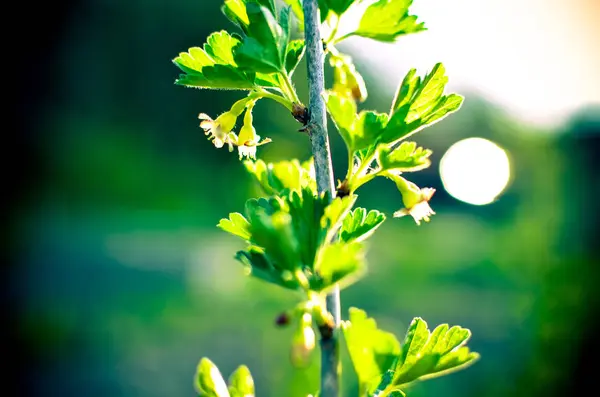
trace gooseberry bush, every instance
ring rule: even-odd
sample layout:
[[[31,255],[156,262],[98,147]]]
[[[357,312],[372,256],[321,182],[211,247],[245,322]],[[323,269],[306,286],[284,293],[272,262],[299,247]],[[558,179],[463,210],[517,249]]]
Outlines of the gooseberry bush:
[[[366,271],[365,242],[386,219],[386,215],[378,210],[355,207],[358,189],[377,177],[387,178],[397,186],[404,204],[392,217],[411,216],[418,226],[435,214],[429,204],[435,189],[419,187],[406,176],[430,166],[431,151],[407,139],[459,109],[464,99],[461,95],[444,92],[448,78],[442,63],[437,63],[425,74],[411,68],[401,80],[387,113],[358,109],[368,96],[364,80],[349,55],[341,53],[336,45],[352,36],[391,43],[400,37],[426,30],[424,23],[410,13],[411,0],[225,0],[221,9],[234,26],[232,31],[223,30],[209,35],[204,45],[190,48],[172,60],[182,72],[174,83],[187,88],[241,90],[244,96],[216,118],[201,112],[200,126],[216,148],[236,149],[243,166],[254,177],[264,193],[262,197],[248,199],[242,212],[233,212],[219,222],[218,227],[244,241],[247,247],[234,255],[250,275],[288,290],[301,293],[304,299],[278,317],[277,324],[294,326],[296,330],[291,341],[291,365],[305,366],[316,345],[318,330],[321,360],[321,387],[311,395],[334,397],[340,396],[340,353],[348,353],[357,376],[359,397],[402,397],[411,383],[442,375],[464,368],[477,360],[479,355],[465,346],[472,333],[466,328],[444,324],[431,329],[420,316],[412,320],[401,342],[394,333],[383,331],[362,309],[350,308],[346,321],[341,319],[339,291],[357,281]],[[285,112],[298,121],[311,144],[312,158],[302,160],[287,159],[271,164],[257,158],[257,148],[272,141],[258,135],[253,125],[253,108],[259,100],[272,100],[285,107]],[[248,368],[242,364],[226,381],[210,358],[201,358],[196,371],[194,385],[198,395],[212,397],[251,397],[255,395],[254,383]],[[326,114],[330,117],[347,148],[349,169],[335,187],[327,133]],[[298,97],[292,78],[300,60],[307,56],[309,99],[308,106]],[[323,69],[332,67],[333,81],[325,89]]]

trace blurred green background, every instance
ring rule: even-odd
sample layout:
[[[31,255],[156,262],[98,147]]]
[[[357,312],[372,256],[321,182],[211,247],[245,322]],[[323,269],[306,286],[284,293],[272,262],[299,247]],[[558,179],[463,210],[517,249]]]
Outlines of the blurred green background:
[[[247,364],[253,373],[259,396],[305,396],[318,388],[318,356],[311,368],[294,372],[288,360],[291,330],[274,327],[275,316],[298,301],[293,295],[244,276],[232,254],[243,247],[238,240],[214,227],[221,218],[242,208],[246,199],[260,193],[234,154],[213,148],[198,126],[197,113],[218,115],[243,95],[237,92],[188,90],[173,84],[178,72],[170,59],[189,47],[200,45],[212,31],[234,28],[219,11],[221,0],[135,1],[89,0],[58,5],[52,14],[32,17],[37,42],[25,38],[20,51],[37,57],[22,64],[19,114],[27,129],[18,139],[26,162],[10,212],[8,244],[11,261],[8,301],[16,315],[13,329],[20,352],[13,361],[22,395],[79,396],[193,396],[192,376],[199,358],[209,356],[227,377],[239,364]],[[433,149],[433,166],[411,179],[419,185],[435,187],[433,222],[418,227],[408,218],[388,219],[369,242],[367,277],[342,293],[343,314],[351,305],[365,309],[384,328],[402,338],[410,319],[421,315],[432,327],[440,323],[459,324],[472,330],[471,348],[483,355],[479,362],[462,372],[415,385],[410,396],[562,396],[591,376],[583,362],[596,349],[592,336],[597,333],[599,264],[597,197],[599,184],[600,109],[591,105],[572,112],[564,122],[541,126],[523,122],[475,87],[452,87],[467,98],[461,111],[415,137],[419,144]],[[501,196],[489,205],[475,206],[459,201],[444,191],[439,170],[440,158],[453,143],[474,136],[492,140],[506,150],[511,161],[511,182]],[[259,149],[259,156],[267,161],[309,157],[309,143],[294,120],[278,105],[262,100],[255,109],[255,126],[259,134],[275,141]],[[367,57],[355,55],[371,95],[363,107],[386,111],[398,80],[409,68],[400,69],[391,83],[372,71]],[[391,213],[401,206],[398,191],[387,181],[376,181],[360,193],[359,205]],[[344,176],[346,155],[342,140],[329,128],[337,178]],[[301,97],[306,98],[304,62],[294,77]],[[345,366],[346,396],[355,388],[351,367]]]

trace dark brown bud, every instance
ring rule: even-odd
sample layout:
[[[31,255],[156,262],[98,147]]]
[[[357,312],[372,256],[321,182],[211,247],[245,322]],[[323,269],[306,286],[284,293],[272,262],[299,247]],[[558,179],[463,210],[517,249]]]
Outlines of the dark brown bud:
[[[299,122],[304,125],[307,125],[309,121],[309,117],[308,110],[304,105],[296,103],[292,103],[292,114],[295,119]]]
[[[281,327],[289,324],[290,320],[288,313],[284,312],[285,313],[281,313],[276,319],[276,325]]]

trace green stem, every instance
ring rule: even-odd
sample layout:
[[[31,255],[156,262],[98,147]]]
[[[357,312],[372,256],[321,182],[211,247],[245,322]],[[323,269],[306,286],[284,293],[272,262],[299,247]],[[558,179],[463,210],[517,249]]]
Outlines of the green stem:
[[[286,107],[291,113],[292,109],[292,101],[291,101],[284,97],[280,95],[275,94],[263,89],[260,89],[256,91],[257,95],[257,97],[268,98],[274,100],[279,103]]]
[[[298,104],[301,104],[301,102],[295,91],[293,84],[289,75],[286,71],[280,73],[281,76],[285,86],[285,90],[288,94],[291,101]]]
[[[338,38],[331,42],[332,45],[335,45],[348,38],[355,35],[355,32],[350,32]]]

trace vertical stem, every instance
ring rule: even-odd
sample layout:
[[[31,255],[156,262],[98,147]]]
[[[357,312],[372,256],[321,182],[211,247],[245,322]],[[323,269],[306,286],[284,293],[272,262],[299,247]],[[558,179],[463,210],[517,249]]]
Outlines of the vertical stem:
[[[317,0],[304,0],[303,5],[305,28],[306,51],[309,89],[309,113],[310,117],[307,129],[310,137],[312,153],[314,158],[317,186],[320,193],[328,191],[333,199],[335,193],[334,182],[329,142],[327,131],[325,102],[322,96],[324,89],[324,57],[323,46],[320,34],[320,23]],[[340,372],[338,330],[341,321],[340,298],[339,288],[337,286],[326,298],[327,309],[334,317],[334,329],[321,329],[321,380],[320,397],[339,397],[339,384]]]

